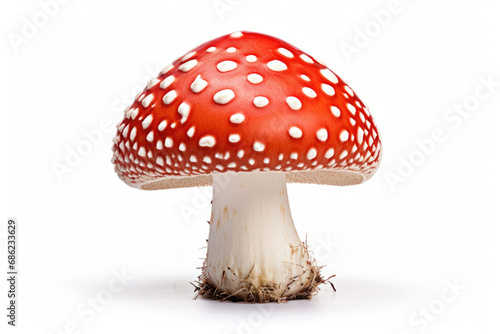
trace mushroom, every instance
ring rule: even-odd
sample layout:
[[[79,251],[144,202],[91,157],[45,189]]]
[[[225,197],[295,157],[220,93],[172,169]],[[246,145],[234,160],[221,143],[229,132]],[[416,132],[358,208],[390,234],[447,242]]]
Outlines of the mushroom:
[[[323,184],[340,186],[360,184],[373,176],[378,167],[381,157],[381,145],[378,131],[368,109],[348,85],[322,63],[299,49],[279,39],[267,35],[243,31],[223,36],[195,48],[163,69],[156,79],[152,79],[127,110],[114,139],[112,162],[119,177],[129,186],[149,190],[213,185],[213,199],[207,253],[198,288],[201,295],[214,298],[257,302],[280,301],[301,298],[310,298],[324,281],[305,244],[300,240],[292,220],[286,187],[286,182]]]

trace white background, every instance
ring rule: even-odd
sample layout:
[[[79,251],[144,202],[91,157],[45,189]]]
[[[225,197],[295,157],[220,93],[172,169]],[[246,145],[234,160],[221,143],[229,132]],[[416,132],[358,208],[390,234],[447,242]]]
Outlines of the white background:
[[[499,233],[498,200],[498,164],[500,87],[499,4],[493,1],[430,1],[402,0],[382,27],[374,15],[392,8],[389,1],[263,1],[251,0],[161,1],[95,1],[71,0],[52,9],[52,16],[44,23],[43,0],[3,1],[0,10],[2,116],[0,122],[1,167],[1,267],[5,269],[5,225],[10,216],[19,221],[19,295],[18,326],[11,333],[268,333],[301,331],[351,333],[465,333],[498,330]],[[345,188],[310,185],[288,185],[292,211],[300,236],[307,239],[326,275],[335,274],[336,294],[326,285],[315,299],[268,305],[237,304],[195,299],[190,281],[196,280],[204,255],[210,209],[210,188],[184,189],[148,192],[129,188],[117,178],[110,163],[113,132],[99,126],[118,123],[129,100],[164,66],[202,42],[238,30],[257,31],[277,36],[321,59],[352,86],[370,108],[382,135],[384,157],[378,173],[366,184]],[[58,177],[53,164],[65,164],[72,151],[88,143],[85,131],[96,135],[87,155],[72,164],[71,170]],[[107,286],[121,270],[128,276],[123,291],[110,293]],[[428,142],[435,130],[443,132],[444,139],[423,153],[416,142]],[[6,280],[0,284],[2,334],[6,326]],[[465,103],[470,111],[461,116],[452,110]],[[95,312],[88,302],[95,299],[106,303]],[[39,25],[23,38],[23,29],[30,22]],[[489,91],[480,82],[489,79],[497,83]],[[350,56],[341,50],[349,44],[357,50]],[[455,283],[461,287],[453,293],[447,286]],[[12,43],[13,36],[25,39],[17,45]],[[475,97],[476,88],[489,96]],[[388,179],[402,173],[396,184]],[[370,37],[360,37],[367,29]]]

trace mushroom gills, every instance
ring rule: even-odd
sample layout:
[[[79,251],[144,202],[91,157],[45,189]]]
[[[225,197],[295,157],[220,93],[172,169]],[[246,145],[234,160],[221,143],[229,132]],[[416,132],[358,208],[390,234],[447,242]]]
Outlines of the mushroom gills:
[[[324,282],[305,245],[299,238],[291,217],[286,186],[286,174],[277,172],[261,173],[220,173],[213,176],[213,201],[207,252],[199,287],[199,294],[210,298],[253,302],[284,301],[290,299],[309,298],[317,292],[317,286]]]

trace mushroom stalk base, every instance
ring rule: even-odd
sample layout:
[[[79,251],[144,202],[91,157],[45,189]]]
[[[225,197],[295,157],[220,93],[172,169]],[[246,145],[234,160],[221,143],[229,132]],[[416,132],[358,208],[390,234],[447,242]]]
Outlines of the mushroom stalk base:
[[[277,302],[301,298],[310,298],[318,291],[318,285],[325,282],[309,253],[305,244],[301,242],[292,221],[287,194],[285,173],[239,173],[237,174],[218,174],[213,177],[213,198],[207,254],[197,290],[199,295],[215,299],[254,302]]]

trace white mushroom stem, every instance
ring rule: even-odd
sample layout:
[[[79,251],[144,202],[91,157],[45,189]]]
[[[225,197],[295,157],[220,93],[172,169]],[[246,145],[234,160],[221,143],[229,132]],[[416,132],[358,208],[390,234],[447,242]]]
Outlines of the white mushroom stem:
[[[300,239],[294,226],[290,211],[286,186],[286,173],[237,173],[213,175],[213,199],[207,255],[204,272],[206,278],[213,287],[227,295],[232,295],[243,300],[262,301],[282,300],[288,297],[298,296],[312,284],[316,277],[306,249]]]

